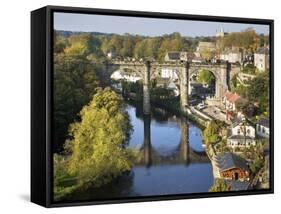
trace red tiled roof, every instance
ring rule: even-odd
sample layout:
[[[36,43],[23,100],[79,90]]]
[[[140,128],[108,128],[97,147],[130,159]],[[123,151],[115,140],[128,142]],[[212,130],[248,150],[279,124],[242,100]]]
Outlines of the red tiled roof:
[[[229,99],[230,102],[234,103],[240,99],[241,97],[237,94],[233,94]]]
[[[237,94],[235,92],[234,94],[230,92],[225,92],[224,95],[229,102],[234,103],[240,99],[242,97]]]
[[[227,98],[225,99],[229,99],[233,94],[230,92],[228,91],[224,93],[224,96]]]

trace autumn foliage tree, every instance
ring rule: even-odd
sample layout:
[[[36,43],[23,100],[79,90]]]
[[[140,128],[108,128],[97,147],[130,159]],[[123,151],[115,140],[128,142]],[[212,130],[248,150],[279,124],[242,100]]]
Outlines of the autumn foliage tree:
[[[224,48],[229,47],[235,47],[244,48],[247,52],[252,53],[254,53],[260,44],[260,38],[258,34],[253,29],[249,28],[245,30],[240,32],[234,32],[224,37],[222,42]]]
[[[77,177],[78,185],[93,185],[97,187],[107,183],[123,173],[130,170],[132,166],[133,156],[130,150],[125,147],[129,139],[131,127],[129,118],[123,107],[123,103],[121,97],[113,91],[108,88],[103,90],[98,88],[98,91],[88,105],[84,106],[80,113],[81,121],[74,123],[70,126],[70,136],[73,138],[66,143],[66,150],[70,154],[69,163],[69,172]]]

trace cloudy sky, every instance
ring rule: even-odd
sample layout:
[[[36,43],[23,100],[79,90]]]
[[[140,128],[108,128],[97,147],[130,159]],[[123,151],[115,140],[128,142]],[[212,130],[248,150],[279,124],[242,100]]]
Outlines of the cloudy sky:
[[[182,36],[214,36],[217,31],[223,28],[225,32],[235,32],[244,30],[249,27],[254,28],[257,33],[269,34],[269,25],[246,24],[219,22],[212,22],[196,21],[163,19],[149,18],[127,17],[118,16],[98,15],[67,13],[56,13],[54,15],[54,30],[61,30],[78,31],[89,32],[96,32],[111,33],[122,34],[126,33],[143,35],[148,36],[158,36],[175,32],[179,32]]]

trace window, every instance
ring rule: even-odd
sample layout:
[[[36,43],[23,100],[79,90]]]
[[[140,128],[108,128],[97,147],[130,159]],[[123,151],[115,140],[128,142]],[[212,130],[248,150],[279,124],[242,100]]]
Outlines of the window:
[[[240,135],[240,129],[238,129],[237,132],[238,135]]]
[[[265,133],[265,128],[263,127],[262,129],[262,133]]]
[[[250,129],[247,129],[247,134],[250,135]]]

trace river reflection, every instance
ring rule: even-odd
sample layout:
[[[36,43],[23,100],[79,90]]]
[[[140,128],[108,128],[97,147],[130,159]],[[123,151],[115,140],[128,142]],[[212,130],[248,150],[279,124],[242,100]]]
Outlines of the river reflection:
[[[201,129],[189,122],[186,118],[175,115],[156,107],[152,108],[152,112],[151,116],[143,116],[141,106],[130,103],[128,103],[126,109],[130,117],[132,126],[134,130],[130,139],[129,146],[139,152],[139,160],[130,173],[101,188],[90,188],[86,190],[80,191],[70,196],[69,200],[78,200],[109,199],[129,197],[162,195],[207,192],[210,187],[213,183],[213,177],[211,164],[202,145]]]

